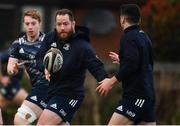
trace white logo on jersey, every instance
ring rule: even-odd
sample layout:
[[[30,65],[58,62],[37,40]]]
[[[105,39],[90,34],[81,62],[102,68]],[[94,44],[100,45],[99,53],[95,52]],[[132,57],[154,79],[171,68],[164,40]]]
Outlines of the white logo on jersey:
[[[118,105],[117,110],[122,111],[123,111],[123,106],[121,106],[123,105],[119,106]]]
[[[62,108],[59,112],[64,116],[68,115],[67,114]]]
[[[69,50],[70,46],[67,42],[63,47],[63,49],[67,50],[65,51]]]
[[[138,31],[141,33],[144,33],[144,31],[142,30]]]
[[[42,46],[40,45],[35,45],[35,47],[40,48]]]
[[[17,89],[16,88],[12,88],[12,92],[15,94],[17,91]]]
[[[3,88],[1,88],[0,91],[2,94],[6,94],[7,93],[5,89]]]
[[[19,53],[24,53],[24,51],[22,47],[19,51]]]
[[[141,108],[143,105],[145,101],[145,99],[137,99],[135,103],[135,105]]]
[[[52,104],[49,106],[55,109],[57,109],[57,104],[55,103],[56,104]]]
[[[51,47],[57,47],[56,41],[55,43],[54,41],[51,45]]]
[[[99,59],[98,55],[96,55],[96,58]]]
[[[73,100],[73,99],[68,103],[73,107],[74,107],[78,101],[79,100]]]
[[[127,114],[132,117],[135,117],[135,113],[131,112],[133,111],[127,110],[126,113]]]
[[[45,108],[47,105],[44,101],[41,100],[40,104]]]
[[[34,59],[36,57],[34,55],[30,54],[29,57],[30,59]]]
[[[35,101],[37,101],[37,96],[32,96],[29,98]]]

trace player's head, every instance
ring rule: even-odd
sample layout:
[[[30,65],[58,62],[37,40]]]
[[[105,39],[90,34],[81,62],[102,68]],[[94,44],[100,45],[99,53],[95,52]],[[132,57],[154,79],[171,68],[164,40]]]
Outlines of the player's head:
[[[33,38],[37,36],[38,33],[39,35],[40,26],[41,22],[41,18],[40,13],[36,10],[27,10],[29,11],[25,11],[23,17],[23,19],[24,29],[28,37],[29,37]]]
[[[75,22],[74,17],[72,11],[71,11],[67,9],[61,9],[56,12],[55,20],[56,30],[58,34],[59,37],[63,40],[67,40],[75,31]]]
[[[123,27],[125,23],[132,24],[139,24],[140,20],[140,7],[139,9],[138,5],[134,4],[125,4],[121,6],[120,9],[120,22],[122,27]]]

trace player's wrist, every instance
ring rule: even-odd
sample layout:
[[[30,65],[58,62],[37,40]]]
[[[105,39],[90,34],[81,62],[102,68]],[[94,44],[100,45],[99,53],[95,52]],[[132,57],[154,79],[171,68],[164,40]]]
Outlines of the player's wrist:
[[[16,75],[18,73],[18,69],[14,69],[7,72],[9,73],[7,74],[12,75]]]
[[[111,84],[110,82],[111,86],[112,86],[116,84],[117,80],[115,76],[113,76],[110,80]]]

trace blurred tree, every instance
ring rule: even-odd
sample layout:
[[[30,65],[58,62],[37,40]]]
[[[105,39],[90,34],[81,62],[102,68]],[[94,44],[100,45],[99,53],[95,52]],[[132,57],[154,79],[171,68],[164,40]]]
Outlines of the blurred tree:
[[[158,124],[179,124],[180,122],[179,105],[180,107],[179,88],[179,72],[175,72],[178,68],[174,63],[176,62],[180,62],[180,28],[179,30],[180,24],[180,0],[148,0],[146,4],[142,7],[142,24],[145,29],[149,34],[151,37],[153,44],[154,52],[154,56],[156,61],[162,61],[175,62],[170,65],[170,71],[167,71],[167,68],[165,67],[161,70],[156,71],[154,75],[155,75],[156,92],[157,102],[156,110],[157,116],[157,120]],[[173,69],[172,70],[173,66],[177,67]],[[162,62],[160,66],[163,66]],[[155,67],[158,68],[160,67]]]
[[[142,7],[142,15],[143,19],[142,20],[142,24],[146,30],[150,33],[151,38],[153,42],[154,52],[155,56],[155,60],[162,61],[166,61],[179,62],[180,60],[180,28],[179,30],[180,24],[180,12],[179,14],[180,8],[180,0],[148,0],[146,4]]]

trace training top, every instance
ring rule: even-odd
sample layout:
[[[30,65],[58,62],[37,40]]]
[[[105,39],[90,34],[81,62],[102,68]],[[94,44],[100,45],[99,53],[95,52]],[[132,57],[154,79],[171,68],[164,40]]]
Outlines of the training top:
[[[87,68],[88,69],[98,82],[108,77],[106,72],[104,69],[103,63],[100,60],[96,55],[90,43],[89,37],[89,33],[88,29],[84,27],[76,26],[75,31],[76,31],[68,40],[64,41],[61,40],[58,36],[56,30],[47,34],[47,35],[44,40],[40,50],[37,56],[38,56],[38,68],[42,71],[44,71],[43,58],[46,52],[51,48],[56,48],[60,50],[63,56],[63,63],[62,67],[58,72],[54,73],[51,74],[50,79],[50,85],[49,89],[48,94],[53,95],[61,95],[75,97],[84,97],[84,83],[86,72]]]
[[[48,85],[48,81],[46,80],[43,72],[38,69],[37,68],[36,62],[37,64],[36,59],[35,60],[38,51],[41,46],[43,40],[45,36],[45,34],[41,33],[40,34],[38,38],[35,42],[29,42],[26,35],[24,35],[13,42],[10,48],[9,49],[9,54],[11,58],[15,58],[19,60],[21,62],[25,62],[25,64],[24,65],[26,70],[29,75],[31,81],[32,87],[36,87],[38,85]]]
[[[150,98],[150,99],[154,100],[155,96],[154,93],[153,72],[153,57],[151,40],[148,37],[141,29],[138,25],[134,25],[125,29],[121,38],[120,43],[120,49],[119,53],[120,65],[119,71],[116,76],[116,78],[120,81],[118,82],[122,81],[123,95],[131,96],[136,97]]]

